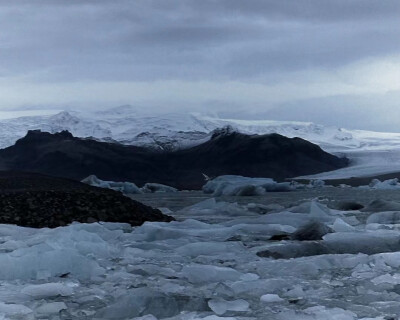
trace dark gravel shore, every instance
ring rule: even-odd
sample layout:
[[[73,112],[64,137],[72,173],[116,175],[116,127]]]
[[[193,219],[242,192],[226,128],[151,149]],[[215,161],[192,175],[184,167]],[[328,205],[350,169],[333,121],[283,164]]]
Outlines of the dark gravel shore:
[[[163,214],[158,210],[126,197],[118,192],[89,186],[76,181],[37,174],[18,172],[0,172],[0,224],[15,224],[20,226],[40,228],[45,227],[52,228],[69,224],[75,221],[86,223],[101,221],[106,222],[117,222],[128,223],[135,227],[147,221],[171,221],[173,218]]]

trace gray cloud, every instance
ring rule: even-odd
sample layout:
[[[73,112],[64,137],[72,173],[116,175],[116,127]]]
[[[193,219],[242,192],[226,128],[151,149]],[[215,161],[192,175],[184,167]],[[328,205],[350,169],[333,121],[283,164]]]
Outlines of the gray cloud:
[[[236,78],[257,76],[274,72],[316,67],[334,67],[367,57],[397,53],[400,49],[399,1],[285,1],[209,1],[168,1],[17,1],[13,4],[3,0],[0,5],[0,27],[2,31],[0,58],[3,63],[3,74],[38,72],[48,70],[47,76],[67,79],[82,78],[112,80],[152,80],[162,78],[196,78],[209,79],[225,77]]]
[[[105,91],[98,94],[99,105],[107,96],[107,87],[103,83],[110,83],[109,96],[116,95],[113,88],[119,83],[130,84],[134,87],[138,84],[148,83],[149,92],[160,87],[160,82],[178,82],[193,83],[192,91],[198,90],[199,82],[215,83],[215,92],[221,86],[231,86],[230,82],[238,83],[242,86],[254,84],[268,86],[279,86],[270,101],[266,97],[249,94],[248,105],[277,106],[276,101],[284,99],[294,102],[316,97],[302,97],[299,93],[309,80],[311,87],[318,83],[331,83],[333,90],[321,92],[320,98],[344,95],[355,96],[374,86],[366,87],[363,79],[349,80],[339,74],[347,67],[346,75],[359,72],[359,64],[377,64],[400,57],[400,2],[396,0],[379,1],[371,0],[248,0],[116,0],[112,1],[100,0],[0,0],[0,80],[3,84],[12,83],[11,91],[23,88],[27,95],[35,90],[38,83],[48,84],[49,97],[44,100],[32,95],[32,104],[64,104],[73,101],[87,101],[87,95],[76,89],[65,90],[70,93],[60,97],[60,89],[54,90],[54,85],[69,86],[87,82],[95,89],[95,83]],[[179,92],[169,96],[164,105],[196,105],[217,100],[222,104],[246,104],[246,99],[236,103],[227,92],[222,95],[204,93],[205,99],[198,102],[198,96],[188,94],[183,102]],[[29,98],[17,99],[11,94],[2,103],[26,104]],[[136,99],[128,92],[119,92],[121,102],[133,103]],[[155,93],[137,100],[142,103],[154,99]],[[382,83],[377,90],[384,94],[385,87]],[[103,103],[117,103],[116,98]],[[300,88],[293,89],[293,82]],[[47,92],[42,85],[41,92]]]

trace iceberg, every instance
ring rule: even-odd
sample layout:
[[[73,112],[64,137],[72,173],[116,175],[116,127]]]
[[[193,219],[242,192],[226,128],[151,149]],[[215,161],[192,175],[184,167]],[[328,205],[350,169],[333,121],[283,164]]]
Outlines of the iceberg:
[[[224,315],[227,311],[231,311],[242,312],[248,311],[249,307],[249,303],[246,301],[242,299],[230,301],[227,301],[223,299],[213,299],[208,302],[208,305],[212,311],[216,313],[219,316]]]
[[[393,178],[395,179],[390,179],[382,181],[378,180],[380,179],[372,179],[368,186],[361,186],[358,188],[364,189],[383,190],[400,190],[400,183],[398,178]]]
[[[96,187],[110,189],[121,192],[125,194],[142,194],[143,192],[142,190],[133,183],[131,182],[121,182],[107,181],[99,179],[96,175],[91,175],[81,181],[83,183]]]
[[[260,297],[260,301],[267,303],[278,303],[284,301],[279,295],[275,294],[266,294]]]
[[[62,296],[64,297],[73,295],[73,288],[72,288],[61,283],[44,283],[46,284],[32,285],[27,286],[21,290],[21,293],[28,295],[33,298],[38,299],[50,298],[55,297]]]
[[[123,182],[107,181],[99,179],[96,175],[91,175],[81,181],[83,183],[96,187],[110,189],[121,192],[126,195],[136,194],[151,193],[166,193],[177,192],[177,189],[166,185],[155,183],[147,183],[140,189],[135,183],[129,182]]]
[[[301,189],[316,189],[325,187],[325,181],[317,179],[312,180],[306,185],[295,181],[287,182],[277,182],[270,178],[256,178],[233,175],[223,175],[208,181],[202,188],[203,192],[207,194],[211,194],[216,197],[219,196],[261,196],[268,192],[286,192]]]
[[[173,193],[179,191],[176,188],[161,184],[157,183],[147,183],[140,189],[145,193]]]
[[[253,178],[231,175],[223,175],[215,178],[207,182],[202,188],[204,193],[211,194],[214,196],[251,196],[264,195],[266,192],[291,191],[296,188],[289,182],[278,183],[270,178]]]

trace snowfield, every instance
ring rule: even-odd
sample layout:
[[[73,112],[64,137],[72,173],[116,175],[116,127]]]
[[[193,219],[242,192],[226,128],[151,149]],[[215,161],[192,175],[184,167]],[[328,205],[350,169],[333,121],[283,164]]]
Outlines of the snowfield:
[[[242,133],[253,134],[260,134],[277,133],[289,137],[300,137],[317,144],[328,152],[349,157],[352,161],[350,167],[314,176],[310,178],[329,179],[370,176],[400,171],[400,133],[387,133],[356,130],[348,130],[341,128],[318,125],[313,123],[284,121],[224,119],[198,114],[180,114],[176,113],[149,115],[142,111],[129,105],[96,112],[90,112],[64,111],[56,114],[38,115],[33,115],[16,118],[0,120],[0,147],[4,148],[14,144],[18,139],[26,135],[27,130],[38,129],[52,133],[67,130],[77,137],[92,137],[102,141],[112,141],[130,145],[149,147],[159,150],[172,150],[194,146],[209,140],[213,130],[229,125]]]
[[[0,225],[0,319],[103,319],[238,320],[263,319],[280,320],[314,320],[395,319],[400,312],[399,272],[400,264],[400,216],[392,211],[381,212],[376,210],[382,203],[370,207],[371,212],[333,210],[318,202],[310,201],[287,208],[250,203],[244,204],[228,203],[211,198],[173,213],[179,221],[168,223],[146,223],[140,227],[133,228],[124,224],[99,223],[91,224],[76,224],[55,229],[33,229],[4,225]]]
[[[132,107],[126,106],[93,113],[70,111],[63,111],[56,114],[37,116],[29,116],[0,120],[3,130],[0,130],[1,147],[6,147],[14,144],[16,140],[24,136],[28,130],[38,129],[52,133],[67,130],[77,137],[92,137],[106,141],[115,141],[126,144],[162,148],[183,148],[202,143],[210,138],[210,134],[213,130],[227,126],[231,126],[241,132],[249,134],[258,134],[277,133],[290,137],[300,137],[328,148],[359,148],[364,142],[353,136],[353,132],[334,127],[327,127],[311,123],[282,121],[221,119],[196,113],[187,114],[171,113],[167,114],[149,115]]]

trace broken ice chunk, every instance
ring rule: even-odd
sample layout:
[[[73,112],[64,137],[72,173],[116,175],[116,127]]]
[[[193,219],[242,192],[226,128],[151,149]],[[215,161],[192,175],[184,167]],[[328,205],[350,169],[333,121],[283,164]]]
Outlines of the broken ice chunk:
[[[35,309],[35,312],[39,314],[56,314],[60,312],[62,310],[66,310],[67,308],[66,304],[63,302],[52,302],[50,303],[46,303],[39,307]]]
[[[388,283],[393,285],[397,285],[400,284],[400,275],[396,274],[392,275],[388,274],[383,274],[385,275],[378,276],[370,281],[376,285],[378,285],[384,283]]]
[[[29,285],[22,289],[21,293],[28,295],[35,299],[41,299],[54,297],[61,296],[71,296],[73,293],[73,289],[61,283],[48,283],[44,284],[34,285]]]
[[[15,317],[19,317],[16,319],[28,319],[27,317],[33,313],[33,311],[29,308],[23,305],[19,304],[8,304],[1,302],[0,303],[0,316],[7,316],[3,318],[0,319],[10,319],[7,317],[12,317],[13,320]]]
[[[150,314],[148,315],[144,315],[146,316],[132,318],[131,320],[158,320],[157,318]]]
[[[237,318],[233,317],[221,317],[214,315],[210,315],[212,316],[207,316],[203,318],[195,318],[192,320],[237,320]]]
[[[212,256],[213,255],[218,255],[229,252],[238,252],[244,249],[242,245],[238,243],[229,243],[207,242],[195,242],[197,243],[192,243],[179,247],[176,251],[181,255],[194,257],[202,255]]]
[[[275,294],[266,294],[262,296],[261,295],[260,301],[267,303],[278,303],[284,301],[279,295]]]
[[[186,278],[192,283],[213,282],[232,281],[239,280],[242,275],[243,274],[231,268],[225,267],[221,267],[210,265],[191,264],[193,265],[184,266],[182,270],[182,275]]]
[[[368,218],[366,223],[369,224],[375,223],[378,224],[399,224],[400,222],[400,212],[390,211],[386,212],[379,212],[371,214]]]
[[[355,231],[355,228],[342,220],[343,219],[337,218],[334,223],[332,227],[332,229],[336,232],[350,232]]]
[[[226,313],[228,311],[232,311],[241,312],[248,311],[249,307],[249,303],[246,301],[242,299],[235,300],[233,301],[229,301],[222,299],[213,299],[208,302],[208,305],[212,311],[216,313],[218,315],[222,315]]]

